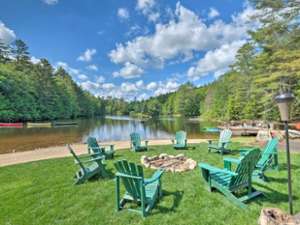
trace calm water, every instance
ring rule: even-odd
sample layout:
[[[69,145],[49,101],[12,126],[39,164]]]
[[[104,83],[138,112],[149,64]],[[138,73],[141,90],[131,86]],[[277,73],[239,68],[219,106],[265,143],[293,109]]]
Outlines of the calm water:
[[[212,134],[200,132],[204,127],[216,125],[210,123],[191,120],[180,118],[162,118],[155,120],[150,120],[143,122],[129,117],[119,116],[110,116],[103,118],[86,119],[76,120],[79,124],[77,126],[73,126],[54,128],[24,128],[20,129],[8,128],[0,128],[0,153],[4,153],[18,151],[24,151],[39,148],[78,142],[84,142],[88,136],[93,136],[102,141],[129,140],[129,134],[134,131],[141,134],[142,138],[151,139],[170,139],[178,129],[187,131],[189,138],[203,138],[212,137]]]

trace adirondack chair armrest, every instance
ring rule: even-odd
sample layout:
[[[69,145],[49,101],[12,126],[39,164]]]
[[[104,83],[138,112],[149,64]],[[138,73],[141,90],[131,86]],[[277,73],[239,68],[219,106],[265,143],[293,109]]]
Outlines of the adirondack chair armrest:
[[[224,158],[223,159],[224,162],[228,162],[238,164],[242,161],[239,159],[226,157]]]
[[[109,147],[107,146],[112,147],[115,145],[113,144],[101,144],[101,146]]]
[[[87,163],[96,161],[100,160],[104,160],[106,158],[103,156],[98,156],[100,157],[90,159],[88,160],[81,161],[81,163]],[[76,164],[79,164],[77,161]]]
[[[250,150],[251,149],[241,149],[239,150],[240,156],[245,156]]]
[[[94,150],[100,150],[102,148],[98,147],[94,147],[90,146],[87,148]]]
[[[240,163],[240,159],[232,158],[227,158],[227,157],[223,159],[224,167],[224,169],[230,170],[231,172],[232,168],[232,163],[238,164]]]
[[[151,176],[153,177],[144,180],[144,184],[146,185],[154,182],[160,179],[164,172],[164,170],[158,170]]]
[[[118,172],[117,171],[116,176],[120,177],[129,178],[140,180],[144,179],[142,177],[130,175]]]
[[[225,169],[221,169],[210,165],[206,163],[199,163],[198,166],[200,169],[204,169],[209,171],[210,173],[214,173],[219,172],[228,174],[232,176],[237,176],[238,174],[229,170]]]

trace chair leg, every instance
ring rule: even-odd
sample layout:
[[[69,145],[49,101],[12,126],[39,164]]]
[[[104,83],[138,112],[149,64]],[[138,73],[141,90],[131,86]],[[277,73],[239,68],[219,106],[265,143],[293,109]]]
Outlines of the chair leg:
[[[246,209],[247,208],[246,204],[245,204],[241,201],[232,193],[228,190],[222,189],[224,190],[220,190],[229,200],[239,207],[243,209]]]
[[[120,178],[118,177],[116,177],[116,199],[117,209],[115,210],[119,211],[121,210],[120,201]]]

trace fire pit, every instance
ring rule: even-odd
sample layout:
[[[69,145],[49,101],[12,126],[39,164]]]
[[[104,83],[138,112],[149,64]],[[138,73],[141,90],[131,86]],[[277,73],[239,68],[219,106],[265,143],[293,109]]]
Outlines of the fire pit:
[[[153,169],[163,169],[167,171],[176,172],[182,172],[192,170],[196,167],[197,163],[197,162],[192,159],[186,157],[182,154],[175,155],[177,156],[165,154],[163,153],[158,156],[154,156],[150,157],[144,156],[141,157],[141,162],[145,167]]]

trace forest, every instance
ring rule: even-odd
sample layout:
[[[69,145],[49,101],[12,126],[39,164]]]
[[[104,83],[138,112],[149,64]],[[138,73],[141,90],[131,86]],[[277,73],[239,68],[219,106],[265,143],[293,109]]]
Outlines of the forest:
[[[42,59],[36,64],[31,63],[27,45],[21,40],[17,40],[10,47],[0,43],[0,121],[20,121],[66,119],[70,118],[100,116],[111,114],[152,117],[181,115],[187,117],[200,117],[204,119],[219,120],[236,120],[249,119],[278,120],[279,114],[274,98],[279,91],[287,89],[293,92],[295,96],[291,113],[293,119],[300,119],[300,31],[299,0],[252,0],[251,3],[262,13],[253,18],[259,20],[259,28],[249,32],[249,40],[239,50],[236,56],[236,62],[231,66],[230,70],[213,82],[205,86],[195,87],[192,83],[188,82],[180,86],[176,92],[165,94],[141,101],[133,101],[129,102],[123,99],[109,98],[105,99],[94,96],[77,85],[63,68],[54,69],[46,59]]]
[[[88,92],[83,90],[74,82],[69,74],[61,67],[55,70],[46,59],[41,59],[39,63],[35,64],[30,61],[30,57],[27,45],[21,40],[16,40],[10,47],[0,43],[0,121],[6,122],[17,121],[38,121],[60,119],[67,119],[81,117],[89,117],[97,115],[104,115],[105,110],[103,102],[101,98],[97,98]]]

